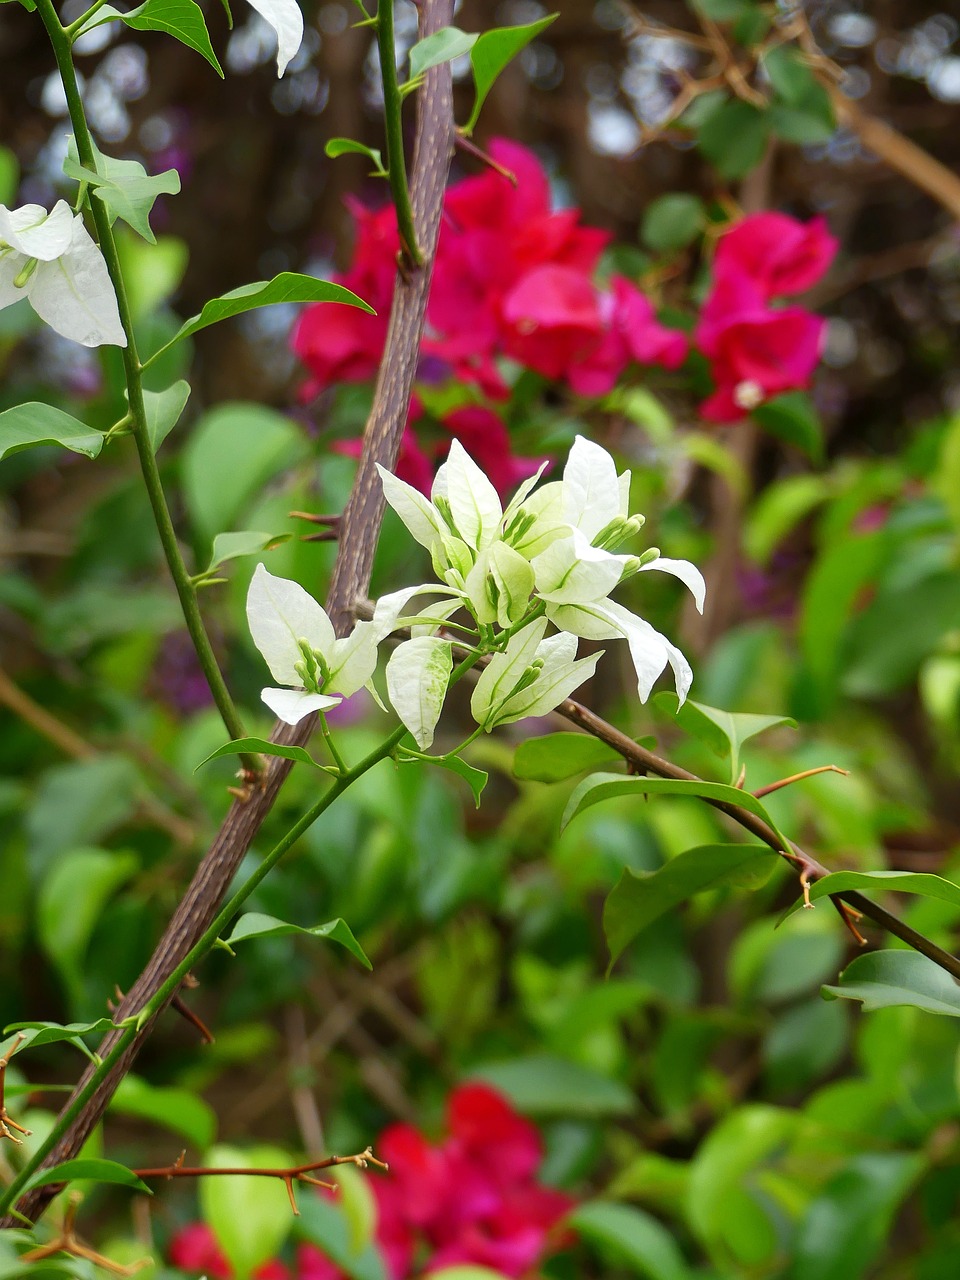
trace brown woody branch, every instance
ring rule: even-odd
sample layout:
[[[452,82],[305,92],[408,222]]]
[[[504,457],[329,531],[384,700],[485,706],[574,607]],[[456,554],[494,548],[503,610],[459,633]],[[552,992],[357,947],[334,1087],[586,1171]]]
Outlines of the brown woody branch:
[[[375,464],[392,469],[398,454],[416,370],[454,136],[450,65],[430,69],[418,98],[419,111],[410,185],[418,244],[424,252],[424,268],[397,275],[387,339],[355,483],[341,520],[337,559],[325,605],[339,635],[351,628],[355,601],[366,594],[385,505]],[[117,1017],[124,1017],[144,1007],[209,926],[242,859],[269,812],[290,769],[292,762],[271,756],[257,785],[232,805],[208,853],[204,857],[148,964],[125,998]],[[101,1118],[117,1086],[137,1056],[156,1019],[151,1019],[138,1033],[65,1136],[48,1157],[47,1166],[73,1158]],[[453,0],[424,0],[420,7],[420,36],[428,35],[453,22]],[[314,728],[315,717],[308,717],[295,727],[275,725],[273,741],[286,745],[304,745]],[[30,1190],[19,1202],[18,1211],[34,1220],[53,1196],[50,1187]],[[116,1043],[109,1035],[97,1049],[104,1058]],[[15,1225],[9,1217],[0,1226]]]

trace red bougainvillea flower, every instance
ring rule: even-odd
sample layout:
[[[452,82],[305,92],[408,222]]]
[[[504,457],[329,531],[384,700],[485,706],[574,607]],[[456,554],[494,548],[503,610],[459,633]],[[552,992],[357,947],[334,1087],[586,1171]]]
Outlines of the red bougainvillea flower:
[[[768,211],[745,217],[719,239],[714,262],[714,276],[718,279],[730,272],[748,277],[754,282],[765,300],[802,293],[820,280],[829,268],[838,249],[838,241],[830,234],[823,216],[804,223],[780,212]]]
[[[693,337],[699,350],[709,358],[716,391],[700,408],[705,419],[721,423],[735,422],[776,394],[808,386],[820,355],[825,321],[800,307],[773,309],[766,304],[760,289],[751,278],[729,267],[717,281],[705,305]]]

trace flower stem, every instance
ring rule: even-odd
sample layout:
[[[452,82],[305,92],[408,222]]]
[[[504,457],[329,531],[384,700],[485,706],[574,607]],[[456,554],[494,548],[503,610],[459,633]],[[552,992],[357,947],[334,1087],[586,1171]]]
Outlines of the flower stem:
[[[384,104],[387,164],[392,197],[395,205],[402,251],[409,264],[415,267],[422,267],[423,257],[417,242],[405,164],[402,127],[402,100],[397,77],[394,32],[394,0],[378,0],[376,22]]]
[[[233,740],[247,736],[222,675],[202,619],[194,587],[181,554],[146,423],[142,377],[131,312],[117,246],[107,209],[92,188],[87,194],[100,245],[117,298],[119,313],[128,344],[122,351],[131,423],[144,482],[164,554],[178,594],[184,619],[204,675],[226,729]],[[52,0],[37,0],[37,7],[52,46],[65,92],[80,163],[96,172],[96,155],[77,81],[68,31],[61,25]],[[239,757],[245,769],[258,775],[263,767],[257,756],[246,754]]]
[[[378,746],[335,781],[324,794],[298,821],[269,852],[258,867],[225,904],[199,939],[141,1010],[124,1021],[121,1035],[65,1111],[59,1117],[53,1128],[18,1174],[0,1195],[0,1217],[14,1206],[30,1180],[67,1131],[143,1025],[159,1012],[176,992],[184,978],[213,947],[242,905],[295,843],[347,788],[379,762],[389,757],[408,730],[401,724]],[[50,3],[50,0],[38,0],[38,4]]]

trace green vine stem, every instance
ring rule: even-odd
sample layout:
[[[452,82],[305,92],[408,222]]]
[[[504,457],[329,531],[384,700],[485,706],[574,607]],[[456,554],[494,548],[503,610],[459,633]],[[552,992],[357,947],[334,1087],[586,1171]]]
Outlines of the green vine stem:
[[[93,189],[87,195],[102,252],[116,293],[121,323],[128,342],[122,353],[132,429],[145,485],[165,557],[177,591],[184,619],[208,686],[227,731],[234,740],[247,735],[224,680],[201,616],[195,589],[182,557],[146,424],[141,365],[137,349],[131,311],[114,234],[106,208]],[[96,171],[96,156],[76,76],[68,30],[61,25],[52,0],[37,0],[37,8],[51,42],[66,97],[81,164]],[[263,770],[259,757],[247,754],[240,757],[245,770],[257,775]]]
[[[403,254],[409,265],[420,268],[423,264],[423,257],[417,241],[405,164],[402,129],[402,102],[397,75],[394,30],[394,0],[378,0],[376,22],[382,85],[383,89],[387,162],[390,188],[397,215],[399,233]]]
[[[400,724],[387,738],[358,763],[336,780],[321,797],[282,838],[264,858],[260,865],[224,905],[195,944],[141,1009],[123,1021],[123,1033],[58,1119],[52,1130],[17,1175],[0,1196],[0,1215],[9,1212],[47,1156],[52,1151],[143,1025],[162,1009],[181,984],[184,978],[214,946],[242,905],[295,843],[330,806],[356,781],[378,763],[391,755],[408,730]],[[462,664],[454,678],[473,664],[472,660]]]

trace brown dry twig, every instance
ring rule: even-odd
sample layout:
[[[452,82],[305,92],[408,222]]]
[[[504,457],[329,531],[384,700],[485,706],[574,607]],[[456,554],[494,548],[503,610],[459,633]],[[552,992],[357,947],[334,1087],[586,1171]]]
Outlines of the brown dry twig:
[[[75,1231],[75,1217],[82,1197],[75,1192],[70,1198],[61,1230],[51,1241],[21,1255],[17,1262],[26,1263],[40,1262],[62,1252],[86,1260],[120,1277],[132,1277],[146,1267],[153,1265],[153,1258],[146,1257],[126,1266],[118,1263],[98,1252],[80,1240]]]
[[[0,1140],[5,1138],[17,1145],[22,1145],[22,1138],[16,1135],[31,1136],[31,1131],[18,1124],[8,1115],[5,1103],[5,1093],[6,1071],[11,1059],[25,1039],[22,1034],[18,1034],[7,1053],[0,1060]]]

